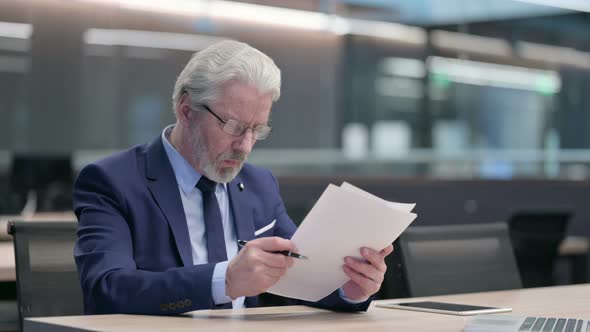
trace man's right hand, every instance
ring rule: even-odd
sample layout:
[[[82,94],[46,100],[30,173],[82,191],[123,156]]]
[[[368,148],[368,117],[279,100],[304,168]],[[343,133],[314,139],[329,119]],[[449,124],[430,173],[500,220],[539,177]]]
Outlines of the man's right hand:
[[[297,251],[292,241],[277,237],[267,237],[254,240],[248,242],[228,264],[226,275],[226,295],[233,299],[243,296],[254,296],[264,292],[278,281],[294,263],[292,258],[273,252],[286,250],[287,251]]]

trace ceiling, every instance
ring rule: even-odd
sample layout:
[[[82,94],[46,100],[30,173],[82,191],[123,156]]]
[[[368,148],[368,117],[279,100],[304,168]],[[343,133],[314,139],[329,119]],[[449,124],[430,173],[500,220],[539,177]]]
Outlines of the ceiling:
[[[456,24],[520,18],[545,16],[569,13],[574,11],[555,7],[534,4],[527,1],[505,0],[332,0],[348,9],[350,15],[360,18],[376,19],[394,21],[407,24],[425,26]]]

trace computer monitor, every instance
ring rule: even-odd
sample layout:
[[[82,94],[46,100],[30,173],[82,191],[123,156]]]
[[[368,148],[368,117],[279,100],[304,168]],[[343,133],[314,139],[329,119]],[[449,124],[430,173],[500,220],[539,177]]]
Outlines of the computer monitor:
[[[72,192],[74,176],[70,155],[16,155],[13,159],[10,177],[10,190],[15,202],[14,209],[20,211],[25,205],[30,192],[36,196],[36,212],[61,211],[67,211],[72,209]]]

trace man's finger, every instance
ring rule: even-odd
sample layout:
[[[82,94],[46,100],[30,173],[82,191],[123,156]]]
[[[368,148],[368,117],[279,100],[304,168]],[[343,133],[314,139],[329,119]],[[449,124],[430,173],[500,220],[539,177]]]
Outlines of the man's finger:
[[[258,253],[258,257],[263,264],[269,267],[274,268],[288,268],[292,266],[293,262],[292,263],[293,257],[288,257],[278,253],[268,252],[262,250]]]
[[[279,278],[283,276],[285,274],[286,270],[287,269],[275,268],[266,268],[265,270],[265,274],[274,278]]]
[[[284,251],[282,250],[291,251],[296,251],[296,247],[292,241],[278,237],[264,237],[266,238],[261,238],[254,240],[248,242],[248,245],[257,247],[265,251],[271,252],[276,251]]]
[[[363,275],[354,270],[348,266],[344,265],[343,269],[347,276],[361,288],[364,296],[369,296],[375,293],[379,289],[375,282],[367,278]]]
[[[361,250],[361,256],[368,260],[370,264],[383,273],[386,271],[387,267],[384,261],[384,257],[381,254],[381,253],[369,248],[363,247]]]
[[[394,248],[392,244],[389,245],[380,251],[380,253],[384,258],[386,257],[393,252]]]
[[[359,261],[351,257],[346,257],[345,260],[346,265],[358,273],[363,275],[366,278],[380,283],[383,278],[381,273],[372,265],[365,262]]]

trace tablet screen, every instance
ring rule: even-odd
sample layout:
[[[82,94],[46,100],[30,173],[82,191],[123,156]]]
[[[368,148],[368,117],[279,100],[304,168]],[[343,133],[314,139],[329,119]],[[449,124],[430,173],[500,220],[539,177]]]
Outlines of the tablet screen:
[[[494,309],[496,308],[490,307],[478,306],[470,305],[458,304],[438,302],[425,301],[423,302],[401,303],[397,305],[408,307],[434,309],[438,310],[455,311],[460,312],[476,310]]]
[[[421,302],[393,303],[378,303],[376,307],[381,307],[386,308],[428,312],[455,315],[471,315],[491,313],[509,312],[512,308],[502,308],[481,306],[462,304],[447,303],[430,301],[423,301]]]

